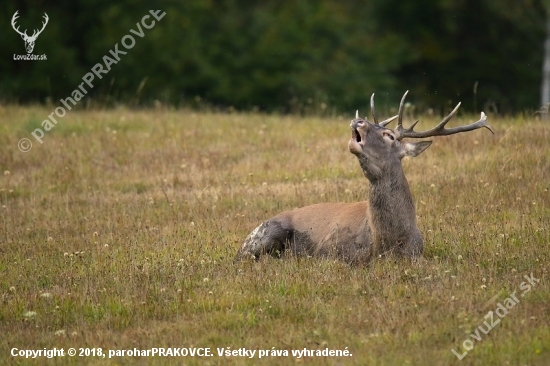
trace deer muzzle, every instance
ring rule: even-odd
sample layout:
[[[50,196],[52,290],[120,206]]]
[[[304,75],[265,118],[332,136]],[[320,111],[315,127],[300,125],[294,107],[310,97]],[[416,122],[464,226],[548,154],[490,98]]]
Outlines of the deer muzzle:
[[[365,137],[368,126],[364,120],[360,119],[356,119],[351,121],[350,127],[352,134],[352,136],[349,142],[348,147],[350,151],[355,154],[358,154],[362,152],[362,147],[365,142]]]
[[[356,119],[351,121],[350,128],[352,132],[352,139],[356,141],[358,143],[362,145],[364,144],[364,141],[366,133],[368,129],[368,125],[365,120],[360,119]]]

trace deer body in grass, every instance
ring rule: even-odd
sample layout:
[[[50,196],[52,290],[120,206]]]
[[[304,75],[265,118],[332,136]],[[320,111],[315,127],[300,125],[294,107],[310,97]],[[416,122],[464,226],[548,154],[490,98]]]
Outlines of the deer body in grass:
[[[371,99],[371,109],[374,122],[359,118],[358,112],[350,125],[352,137],[348,144],[349,151],[356,156],[363,172],[371,187],[366,201],[354,203],[321,203],[283,212],[261,224],[248,235],[237,254],[236,260],[248,257],[258,259],[263,253],[278,256],[288,252],[301,256],[335,257],[349,263],[366,263],[376,256],[390,252],[398,255],[412,258],[421,256],[423,252],[423,237],[416,223],[415,205],[401,163],[402,158],[406,156],[415,157],[431,145],[432,141],[408,142],[402,140],[406,138],[421,138],[446,135],[469,131],[484,127],[492,131],[486,123],[486,115],[482,112],[480,121],[468,125],[446,129],[445,126],[459,108],[460,104],[434,128],[428,131],[418,132],[413,130],[418,121],[408,128],[404,128],[402,123],[406,92],[400,103],[398,115],[378,123],[374,107],[374,93]],[[393,130],[385,127],[397,117],[397,128]]]

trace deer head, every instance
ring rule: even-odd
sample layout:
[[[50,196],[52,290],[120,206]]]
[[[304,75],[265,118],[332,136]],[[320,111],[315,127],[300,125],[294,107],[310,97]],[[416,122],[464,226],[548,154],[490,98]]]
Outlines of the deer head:
[[[27,29],[23,32],[19,31],[19,26],[16,27],[16,20],[19,16],[18,15],[18,10],[13,16],[11,23],[14,30],[19,34],[20,34],[25,43],[25,47],[28,54],[32,53],[36,40],[39,35],[44,29],[47,24],[49,19],[46,13],[44,15],[45,20],[42,24],[42,29],[38,30],[34,29],[32,36],[27,36]]]
[[[373,122],[359,118],[358,111],[355,118],[350,125],[352,137],[348,145],[349,151],[358,157],[365,176],[372,182],[388,174],[391,169],[405,156],[416,157],[431,145],[432,141],[408,142],[402,138],[421,138],[447,135],[474,130],[483,127],[493,132],[486,122],[486,116],[482,111],[480,120],[468,125],[446,129],[445,126],[456,113],[460,105],[460,102],[449,115],[442,120],[437,126],[430,130],[417,133],[414,128],[418,121],[414,122],[409,128],[404,128],[402,124],[404,109],[404,103],[408,90],[403,96],[400,103],[398,115],[383,121],[379,122],[376,116],[374,104],[374,93],[371,97],[371,107]],[[393,130],[385,127],[391,122],[397,118],[397,128]]]

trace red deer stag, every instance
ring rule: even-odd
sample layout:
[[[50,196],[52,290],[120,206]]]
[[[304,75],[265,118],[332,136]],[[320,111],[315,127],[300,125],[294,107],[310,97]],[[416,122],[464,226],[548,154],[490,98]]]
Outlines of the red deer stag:
[[[456,113],[461,103],[433,129],[421,133],[413,130],[418,120],[408,128],[404,128],[402,124],[406,91],[400,103],[398,115],[379,123],[375,113],[373,93],[371,100],[372,123],[356,114],[350,125],[352,137],[348,145],[349,151],[357,157],[363,172],[371,185],[367,201],[355,203],[325,203],[312,205],[290,211],[286,211],[264,222],[252,231],[246,239],[238,252],[236,260],[248,257],[258,259],[261,254],[280,256],[286,252],[301,256],[335,257],[349,263],[367,263],[375,256],[390,252],[407,257],[421,257],[423,252],[423,238],[416,224],[416,214],[412,196],[400,160],[405,156],[415,157],[431,145],[432,141],[404,142],[403,138],[420,138],[449,135],[473,130],[484,127],[493,132],[486,122],[486,116],[482,111],[480,120],[468,125],[451,128],[444,127]],[[397,128],[393,130],[385,127],[397,117]]]

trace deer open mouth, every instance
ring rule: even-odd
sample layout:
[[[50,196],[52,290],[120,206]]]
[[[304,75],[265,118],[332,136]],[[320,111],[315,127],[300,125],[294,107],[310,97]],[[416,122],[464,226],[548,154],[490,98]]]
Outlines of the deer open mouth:
[[[351,121],[350,127],[352,134],[351,139],[348,144],[349,151],[355,154],[360,154],[362,151],[362,147],[365,142],[365,136],[366,132],[365,130],[367,127],[364,121],[359,119],[356,119]]]
[[[353,137],[357,143],[360,143],[362,141],[361,136],[357,128],[353,129]]]
[[[360,121],[353,121],[351,125],[350,125],[352,133],[352,140],[361,145],[364,143],[364,136],[365,132],[364,130],[366,126],[363,126],[364,122]]]

